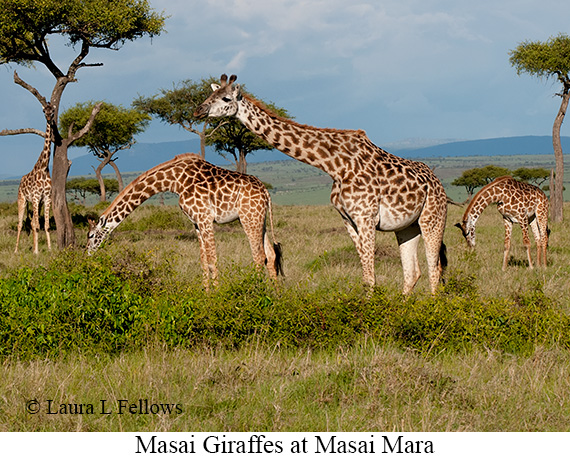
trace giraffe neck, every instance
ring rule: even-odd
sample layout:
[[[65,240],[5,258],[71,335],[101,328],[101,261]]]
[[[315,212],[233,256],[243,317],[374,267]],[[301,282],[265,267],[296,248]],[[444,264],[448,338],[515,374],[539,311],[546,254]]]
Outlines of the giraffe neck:
[[[123,189],[101,216],[105,221],[106,228],[110,231],[117,227],[123,220],[139,206],[155,194],[168,191],[179,194],[180,190],[180,184],[176,179],[171,170],[176,163],[175,159],[157,166],[139,176]]]
[[[305,126],[283,118],[271,113],[257,102],[244,95],[239,103],[239,107],[236,117],[249,129],[275,148],[295,159],[323,170],[334,178],[339,171],[339,160],[343,159],[335,152],[334,148],[337,141],[334,136],[339,134],[365,136],[364,131],[321,129],[309,126]]]
[[[52,129],[51,122],[48,120],[46,127],[44,146],[40,155],[34,167],[37,170],[48,170],[49,166],[51,151],[51,143]]]
[[[502,194],[498,189],[498,183],[494,181],[485,186],[478,192],[470,203],[465,212],[463,219],[464,221],[468,221],[474,225],[486,207],[493,203],[500,201],[502,198]]]

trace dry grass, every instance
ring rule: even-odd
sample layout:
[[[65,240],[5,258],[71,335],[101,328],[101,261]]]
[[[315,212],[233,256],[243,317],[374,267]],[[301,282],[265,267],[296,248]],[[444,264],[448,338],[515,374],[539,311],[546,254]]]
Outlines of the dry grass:
[[[328,352],[249,346],[236,351],[207,348],[193,351],[150,348],[145,352],[95,360],[79,356],[64,360],[28,362],[7,361],[2,365],[0,430],[9,431],[327,431],[570,431],[570,402],[567,395],[570,384],[570,354],[559,350],[540,350],[529,358],[512,357],[493,352],[480,352],[428,360],[415,354],[364,342],[361,346]],[[140,398],[151,404],[178,404],[180,410],[171,414],[141,414],[118,410],[121,399],[138,406]],[[52,410],[57,410],[60,404],[94,404],[94,414],[47,414],[47,400],[52,400]],[[26,400],[37,399],[43,409],[33,416],[25,411]],[[105,411],[112,414],[101,414],[101,400],[106,400]]]

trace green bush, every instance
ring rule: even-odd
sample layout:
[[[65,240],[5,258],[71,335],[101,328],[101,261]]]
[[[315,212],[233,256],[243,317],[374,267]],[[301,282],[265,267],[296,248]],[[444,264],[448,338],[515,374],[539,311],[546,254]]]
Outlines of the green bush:
[[[79,252],[62,252],[46,267],[24,267],[0,276],[0,357],[14,355],[22,358],[49,357],[74,351],[114,353],[158,343],[170,347],[190,347],[208,345],[234,347],[256,340],[272,345],[295,347],[346,347],[360,341],[364,336],[433,355],[448,351],[467,351],[477,348],[490,348],[513,353],[530,353],[538,346],[558,345],[570,348],[570,318],[546,297],[538,284],[534,289],[510,298],[482,299],[472,285],[474,279],[461,273],[452,274],[440,293],[434,297],[405,297],[377,287],[369,298],[363,288],[335,284],[315,290],[303,288],[276,289],[266,276],[252,268],[232,271],[221,278],[219,287],[210,293],[203,292],[198,275],[194,284],[178,284],[167,261],[158,261],[151,256],[127,250],[118,250],[88,258]]]

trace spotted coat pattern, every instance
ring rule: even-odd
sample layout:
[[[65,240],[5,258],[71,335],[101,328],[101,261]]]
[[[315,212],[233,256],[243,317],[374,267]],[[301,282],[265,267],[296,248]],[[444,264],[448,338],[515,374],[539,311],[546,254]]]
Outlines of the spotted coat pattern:
[[[32,221],[31,223],[33,235],[33,252],[38,255],[38,235],[40,226],[39,221],[39,209],[41,201],[44,200],[44,228],[46,235],[48,249],[51,249],[51,243],[49,231],[49,215],[51,204],[51,180],[49,172],[49,164],[51,151],[52,133],[52,125],[54,114],[54,109],[52,105],[48,103],[44,108],[44,112],[47,122],[46,126],[44,146],[36,163],[31,171],[22,177],[19,187],[17,200],[18,208],[18,215],[17,238],[15,252],[17,254],[24,216],[26,212],[27,202],[32,202]]]
[[[97,222],[91,220],[87,248],[89,254],[93,253],[117,226],[133,211],[151,196],[161,192],[169,191],[178,195],[180,208],[195,226],[200,244],[200,254],[204,285],[208,290],[211,282],[216,285],[218,275],[216,250],[214,236],[214,222],[222,224],[239,219],[249,241],[254,261],[258,267],[262,268],[265,262],[271,279],[275,279],[280,271],[280,245],[270,243],[265,229],[266,215],[269,214],[272,235],[274,239],[270,196],[262,182],[256,177],[232,171],[212,165],[195,154],[182,154],[151,169],[138,177],[127,186],[123,190],[102,214]]]
[[[222,75],[221,84],[212,85],[214,91],[196,111],[194,116],[207,117],[235,116],[250,130],[281,151],[298,160],[324,170],[333,178],[331,202],[340,214],[360,256],[365,284],[375,285],[374,260],[375,230],[395,232],[399,244],[404,276],[404,294],[412,290],[420,276],[417,252],[420,235],[424,238],[431,290],[435,293],[445,261],[443,239],[447,210],[447,199],[443,186],[430,168],[423,163],[404,159],[390,154],[372,143],[363,130],[342,130],[318,128],[300,124],[277,116],[260,103],[241,91],[234,75],[228,80],[226,75]]]
[[[522,232],[523,240],[527,253],[529,268],[533,268],[530,250],[530,239],[528,233],[528,228],[530,224],[537,246],[537,264],[545,267],[547,261],[546,254],[548,242],[548,217],[549,205],[548,200],[544,192],[536,186],[519,181],[509,176],[503,176],[486,185],[474,196],[466,210],[460,223],[456,224],[461,230],[469,246],[475,247],[475,226],[478,219],[485,208],[492,203],[497,203],[497,208],[503,218],[505,233],[503,264],[503,271],[507,267],[510,248],[513,222],[519,224]]]

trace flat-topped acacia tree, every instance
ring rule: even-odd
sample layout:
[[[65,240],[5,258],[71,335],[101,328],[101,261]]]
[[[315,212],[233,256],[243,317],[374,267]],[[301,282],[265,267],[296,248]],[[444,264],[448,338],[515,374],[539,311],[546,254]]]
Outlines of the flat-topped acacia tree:
[[[154,11],[146,0],[3,0],[0,10],[0,64],[14,63],[30,68],[38,64],[45,66],[56,80],[49,101],[55,110],[55,117],[57,121],[62,94],[69,83],[76,82],[76,73],[81,68],[99,66],[103,63],[89,63],[85,61],[92,48],[118,50],[127,42],[146,36],[152,37],[160,34],[164,30],[165,15]],[[56,222],[58,247],[63,248],[76,244],[70,213],[67,206],[65,186],[70,165],[67,155],[69,141],[63,139],[56,127],[54,134],[55,144],[52,173],[52,194],[54,217]],[[65,39],[65,44],[78,52],[65,70],[55,62],[50,51],[50,36],[59,35]],[[44,107],[49,102],[35,88],[25,82],[14,71],[14,81],[32,93]]]
[[[516,70],[518,74],[527,73],[535,77],[548,79],[552,77],[562,84],[562,91],[558,94],[561,98],[561,103],[553,124],[552,135],[556,172],[552,180],[550,196],[551,217],[554,222],[563,222],[563,190],[564,162],[560,131],[570,99],[570,37],[563,33],[544,42],[536,41],[526,41],[519,44],[515,49],[510,51],[510,63]]]

